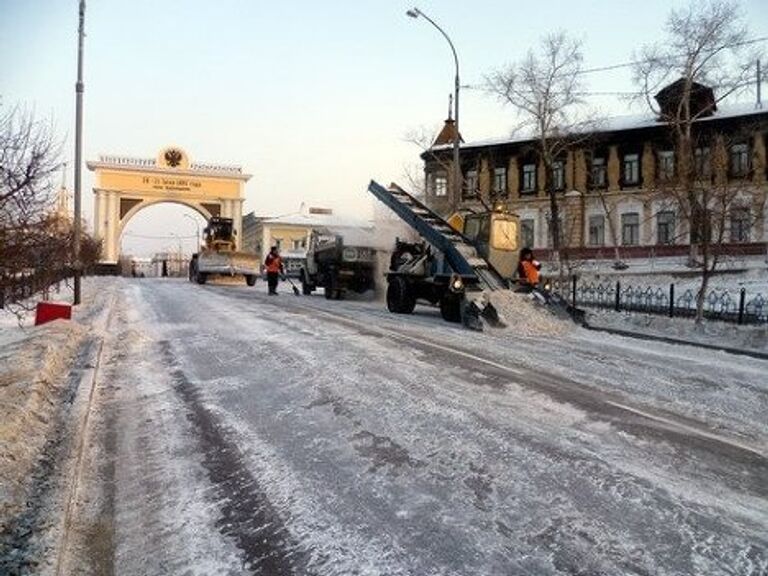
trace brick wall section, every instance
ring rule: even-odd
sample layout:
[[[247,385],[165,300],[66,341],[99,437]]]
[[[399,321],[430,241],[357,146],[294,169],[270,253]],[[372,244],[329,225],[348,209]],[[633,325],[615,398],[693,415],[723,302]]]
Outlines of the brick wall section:
[[[762,184],[766,182],[766,158],[765,135],[762,133],[757,133],[754,138],[753,149],[754,183],[758,185]]]
[[[588,168],[586,164],[586,156],[583,150],[579,149],[574,153],[574,182],[573,187],[583,193],[587,190],[588,174]]]
[[[616,191],[620,190],[620,175],[621,177],[620,162],[618,152],[618,148],[615,144],[609,147],[608,163],[607,166],[608,190],[611,191]]]
[[[653,190],[655,185],[656,161],[655,154],[652,145],[648,142],[646,142],[643,147],[641,171],[643,187],[647,190]]]
[[[520,178],[517,157],[512,157],[509,162],[507,176],[508,198],[513,199],[519,198],[519,178]]]

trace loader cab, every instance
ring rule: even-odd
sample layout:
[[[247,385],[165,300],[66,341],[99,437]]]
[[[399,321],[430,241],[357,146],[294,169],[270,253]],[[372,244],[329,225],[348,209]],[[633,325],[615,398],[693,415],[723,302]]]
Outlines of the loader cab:
[[[501,209],[495,209],[490,212],[475,214],[469,214],[464,217],[464,224],[463,233],[475,246],[481,256],[488,260],[493,267],[505,278],[514,278],[518,264],[519,244],[519,219],[517,215]]]
[[[229,218],[215,217],[211,217],[204,231],[205,245],[211,248],[222,248],[232,244],[234,240],[233,220]]]

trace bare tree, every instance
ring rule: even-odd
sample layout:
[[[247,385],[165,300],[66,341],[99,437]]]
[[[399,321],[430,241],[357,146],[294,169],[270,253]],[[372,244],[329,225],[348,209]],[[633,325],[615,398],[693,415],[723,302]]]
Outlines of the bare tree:
[[[60,168],[60,148],[54,138],[50,125],[35,119],[32,113],[20,107],[0,111],[0,287],[3,304],[18,302],[30,293],[13,289],[21,277],[31,277],[35,287],[43,288],[62,277],[71,261],[73,240],[71,221],[61,218],[54,210],[55,191],[54,178]],[[86,237],[84,245],[87,259],[94,262],[98,256],[98,245]]]
[[[728,178],[727,142],[732,135],[698,129],[697,121],[712,114],[720,101],[744,89],[748,82],[755,56],[749,53],[748,31],[737,3],[731,0],[694,1],[686,8],[670,11],[664,40],[644,47],[636,58],[634,74],[640,94],[654,113],[669,126],[669,140],[674,152],[674,174],[669,174],[656,188],[661,197],[672,199],[676,211],[685,222],[690,233],[689,264],[701,266],[701,282],[697,295],[697,323],[701,322],[708,283],[719,262],[720,246],[725,240],[726,221],[734,200],[745,187],[745,177]],[[703,174],[704,170],[711,170],[711,176]]]
[[[556,163],[570,150],[582,145],[593,132],[594,119],[587,118],[584,114],[584,103],[580,96],[583,91],[581,70],[583,61],[581,42],[568,37],[564,31],[543,37],[538,51],[530,50],[523,59],[493,73],[486,78],[487,89],[516,110],[521,121],[520,129],[529,130],[536,143],[537,152],[545,170],[545,187],[549,200],[549,224],[553,250],[560,256],[563,245],[560,219],[559,196],[556,185],[555,172]]]

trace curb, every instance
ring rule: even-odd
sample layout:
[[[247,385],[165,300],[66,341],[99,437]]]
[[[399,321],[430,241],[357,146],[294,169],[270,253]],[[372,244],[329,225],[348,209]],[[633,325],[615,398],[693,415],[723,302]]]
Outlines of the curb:
[[[582,325],[586,330],[605,332],[611,334],[634,338],[642,340],[662,342],[677,345],[691,346],[711,350],[721,351],[737,355],[751,357],[764,360],[768,360],[768,353],[752,350],[735,348],[710,344],[675,338],[641,333],[618,329],[595,326],[583,321]]]

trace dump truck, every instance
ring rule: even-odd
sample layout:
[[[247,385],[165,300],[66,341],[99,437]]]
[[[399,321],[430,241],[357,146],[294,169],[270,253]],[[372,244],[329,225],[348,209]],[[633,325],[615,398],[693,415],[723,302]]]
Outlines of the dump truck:
[[[361,293],[374,288],[374,274],[376,253],[374,248],[359,243],[345,244],[344,235],[329,229],[319,229],[312,232],[309,239],[306,257],[299,273],[303,294],[309,295],[320,286],[324,289],[326,299],[343,299],[346,291]]]
[[[192,255],[189,265],[189,280],[204,285],[208,279],[215,276],[239,276],[244,278],[248,286],[254,286],[259,272],[259,263],[256,255],[236,250],[235,232],[233,226],[233,219],[212,216],[204,230],[204,245],[198,253]]]

